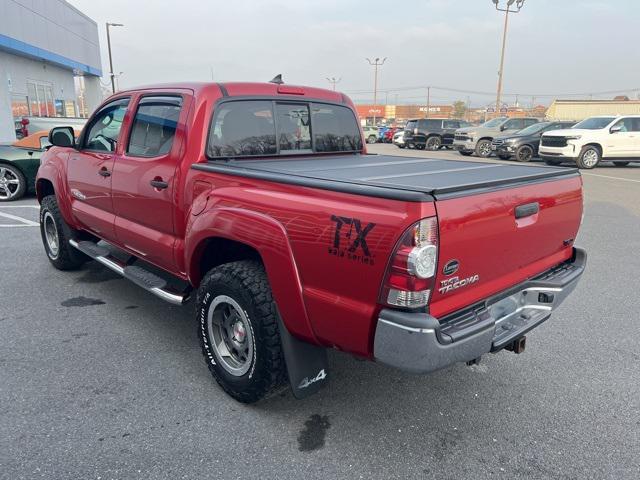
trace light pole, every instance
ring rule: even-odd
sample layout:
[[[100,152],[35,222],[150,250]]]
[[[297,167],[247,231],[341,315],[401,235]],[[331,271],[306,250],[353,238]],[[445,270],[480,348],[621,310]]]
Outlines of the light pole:
[[[506,8],[501,8],[499,5],[501,0],[492,0],[495,6],[496,10],[505,12],[504,30],[503,31],[502,45],[500,62],[496,101],[496,116],[498,116],[501,108],[502,85],[503,81],[504,58],[505,52],[509,13],[518,13],[522,7],[525,0],[506,0]],[[510,9],[515,3],[515,10]]]
[[[120,27],[124,26],[123,24],[106,22],[106,30],[107,36],[108,50],[110,70],[110,76],[112,89],[112,93],[116,93],[115,82],[115,77],[113,69],[112,54],[111,50],[110,33],[110,27]]]
[[[383,65],[388,57],[384,57],[381,62],[379,56],[373,61],[367,57],[366,59],[371,66],[374,66],[374,98],[373,105],[374,103],[373,121],[374,127],[376,123],[376,116],[375,111],[377,100],[377,85],[378,67]]]
[[[337,90],[336,89],[336,84],[340,82],[342,78],[328,77],[326,78],[329,83],[333,85],[332,86],[333,91]]]

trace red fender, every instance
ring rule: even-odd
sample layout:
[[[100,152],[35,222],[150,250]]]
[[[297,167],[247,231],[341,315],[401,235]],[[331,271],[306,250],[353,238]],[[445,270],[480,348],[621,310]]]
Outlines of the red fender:
[[[79,227],[73,215],[70,200],[70,194],[66,180],[66,171],[69,154],[67,149],[57,147],[53,147],[42,156],[41,163],[36,178],[36,193],[38,202],[41,202],[44,195],[41,190],[40,180],[47,180],[52,183],[60,212],[63,218],[67,224],[76,229]]]
[[[211,209],[197,216],[192,216],[186,229],[185,254],[188,278],[191,284],[197,286],[205,272],[201,272],[198,266],[208,238],[222,238],[245,244],[258,251],[263,261],[274,297],[286,328],[295,336],[311,343],[320,344],[315,335],[304,304],[301,281],[296,265],[295,259],[283,225],[271,217],[260,213],[236,208],[221,207]]]

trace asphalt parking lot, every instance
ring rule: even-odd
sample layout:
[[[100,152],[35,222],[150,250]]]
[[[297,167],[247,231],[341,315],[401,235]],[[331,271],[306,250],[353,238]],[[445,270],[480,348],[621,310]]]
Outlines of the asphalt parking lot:
[[[640,163],[623,169],[607,166],[584,173],[586,214],[577,244],[589,250],[588,270],[574,293],[545,325],[528,335],[527,350],[519,356],[505,352],[484,357],[479,366],[458,365],[428,376],[413,376],[335,352],[330,353],[332,379],[328,387],[315,396],[297,402],[288,391],[252,406],[241,405],[224,394],[211,378],[202,359],[191,304],[181,308],[170,306],[92,262],[79,272],[58,272],[47,261],[39,238],[37,202],[32,198],[0,207],[0,479],[257,478],[427,478],[450,479],[510,478],[527,479],[640,479],[640,298],[636,280],[640,267]],[[456,152],[405,151],[390,145],[374,145],[370,152],[462,159]]]

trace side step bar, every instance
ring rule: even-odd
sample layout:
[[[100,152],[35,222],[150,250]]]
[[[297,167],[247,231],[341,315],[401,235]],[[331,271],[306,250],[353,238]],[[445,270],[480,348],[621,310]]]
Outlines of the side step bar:
[[[169,289],[165,280],[151,272],[138,266],[128,265],[113,257],[108,249],[93,242],[87,241],[76,241],[72,239],[69,244],[86,255],[139,286],[171,304],[178,305],[182,305],[187,301],[189,297],[188,293],[179,293]]]

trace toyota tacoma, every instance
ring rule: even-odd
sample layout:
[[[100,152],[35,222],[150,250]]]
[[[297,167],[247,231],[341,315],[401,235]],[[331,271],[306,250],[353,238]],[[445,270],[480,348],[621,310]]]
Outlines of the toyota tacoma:
[[[582,180],[578,170],[543,166],[503,165],[367,154],[353,103],[343,93],[276,83],[189,83],[120,91],[105,101],[91,117],[76,141],[71,128],[55,128],[49,133],[52,146],[43,156],[36,183],[42,241],[50,263],[59,270],[76,269],[93,259],[165,301],[182,306],[192,296],[202,352],[211,375],[228,394],[242,402],[254,402],[289,384],[298,399],[313,393],[330,379],[326,350],[335,349],[410,372],[427,373],[460,362],[474,362],[488,352],[522,351],[526,333],[543,323],[575,287],[585,268],[586,252],[574,246],[583,209]]]

